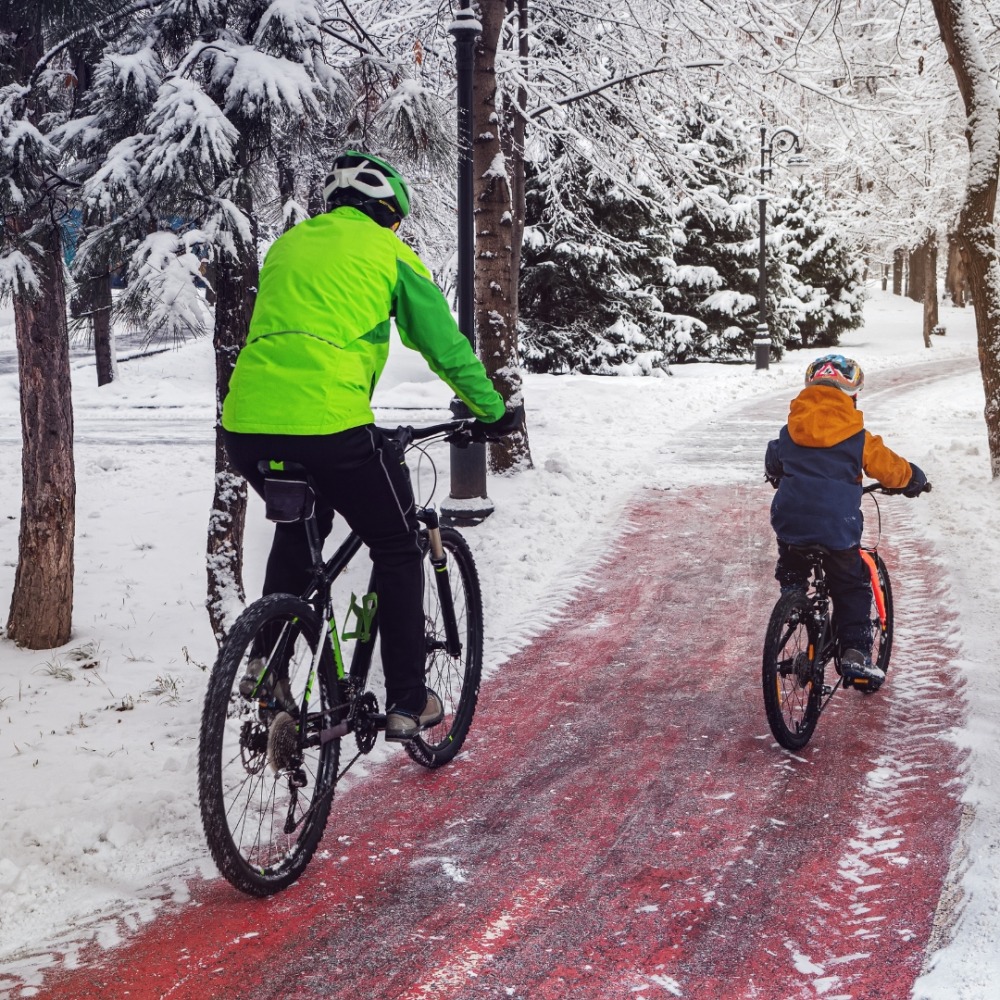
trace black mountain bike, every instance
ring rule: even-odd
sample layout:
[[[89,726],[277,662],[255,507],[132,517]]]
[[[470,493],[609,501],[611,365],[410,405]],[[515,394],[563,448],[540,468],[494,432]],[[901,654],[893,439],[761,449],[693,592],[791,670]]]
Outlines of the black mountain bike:
[[[820,545],[796,547],[811,566],[807,589],[782,594],[772,611],[765,639],[762,669],[763,700],[769,725],[777,743],[789,750],[800,750],[809,742],[821,714],[838,688],[852,686],[866,694],[875,690],[867,680],[844,678],[841,672],[840,650],[832,629],[830,596],[822,562],[830,550]],[[870,572],[873,596],[870,615],[873,639],[872,662],[884,671],[888,671],[893,639],[893,596],[888,571],[878,551],[875,545],[861,547],[862,558]],[[903,490],[886,488],[876,483],[863,488],[865,493],[902,494]],[[826,683],[826,668],[832,661],[838,676],[835,684]],[[880,511],[878,537],[881,533]]]
[[[342,629],[335,622],[331,587],[364,545],[352,532],[325,563],[315,516],[315,494],[301,466],[268,462],[265,499],[270,520],[303,521],[313,556],[314,580],[304,595],[270,594],[250,604],[234,624],[221,647],[209,681],[201,724],[198,773],[201,816],[210,851],[223,876],[239,890],[255,896],[268,896],[292,884],[305,870],[324,832],[338,779],[364,754],[371,752],[386,719],[367,683],[378,631],[378,598],[373,575],[362,598],[352,594]],[[414,762],[434,769],[456,756],[469,732],[480,687],[483,634],[482,605],[478,576],[470,549],[458,531],[441,525],[433,507],[417,507],[425,556],[424,606],[427,685],[441,697],[445,712],[442,722],[403,745]],[[460,444],[472,440],[471,421],[461,419],[423,428],[401,427],[388,433],[406,452],[432,437]],[[342,740],[352,735],[357,752],[341,767]]]

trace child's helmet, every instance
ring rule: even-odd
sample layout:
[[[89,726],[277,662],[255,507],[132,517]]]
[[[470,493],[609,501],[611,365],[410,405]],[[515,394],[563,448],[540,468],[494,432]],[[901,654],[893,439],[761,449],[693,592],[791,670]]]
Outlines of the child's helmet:
[[[410,210],[410,196],[408,186],[398,171],[385,161],[368,154],[349,150],[334,159],[331,171],[326,178],[323,190],[326,211],[342,205],[350,205],[362,208],[380,206],[387,210],[396,222],[407,216]]]
[[[807,368],[805,376],[805,385],[826,385],[838,388],[853,397],[864,387],[864,374],[859,364],[855,361],[838,354],[828,354],[815,359]]]

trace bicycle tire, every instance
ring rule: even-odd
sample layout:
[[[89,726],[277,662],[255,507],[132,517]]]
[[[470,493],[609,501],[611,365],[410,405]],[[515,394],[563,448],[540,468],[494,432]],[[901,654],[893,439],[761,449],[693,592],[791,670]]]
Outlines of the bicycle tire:
[[[781,746],[790,750],[800,750],[810,741],[820,714],[823,686],[822,671],[810,657],[810,649],[815,654],[818,643],[809,600],[803,592],[793,592],[781,596],[775,606],[767,628],[762,665],[762,683],[765,711],[772,734]]]
[[[891,583],[886,565],[879,554],[873,550],[869,550],[876,566],[879,585],[882,592],[885,610],[886,623],[883,631],[874,596],[872,601],[871,612],[873,641],[871,661],[887,673],[892,649],[894,616]]]
[[[441,531],[442,542],[448,557],[448,577],[462,645],[460,656],[452,657],[440,647],[444,639],[444,628],[435,570],[430,561],[429,554],[425,556],[424,605],[427,644],[426,683],[441,698],[445,713],[441,722],[404,744],[412,760],[428,768],[436,768],[450,761],[460,750],[469,732],[478,698],[481,679],[483,639],[483,614],[479,578],[470,548],[460,533],[445,526]]]
[[[325,631],[310,604],[288,594],[272,594],[255,601],[241,614],[223,642],[209,681],[200,730],[198,773],[199,800],[204,832],[212,855],[222,875],[236,888],[252,896],[265,897],[286,888],[302,874],[322,837],[330,811],[338,771],[340,739],[320,743],[319,730],[331,721],[339,691],[328,643],[310,693],[304,739],[301,735],[301,710],[316,648]],[[247,671],[251,653],[258,655],[266,643],[276,677],[287,672],[287,690],[296,705],[279,702],[268,690],[250,700],[240,695],[239,682]]]

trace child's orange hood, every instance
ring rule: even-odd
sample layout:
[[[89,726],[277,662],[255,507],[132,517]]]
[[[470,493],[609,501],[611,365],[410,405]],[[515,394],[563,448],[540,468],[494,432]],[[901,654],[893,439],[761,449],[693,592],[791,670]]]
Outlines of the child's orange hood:
[[[791,403],[787,424],[790,437],[795,444],[806,447],[831,447],[864,430],[863,413],[856,408],[852,399],[840,389],[831,386],[817,385],[805,387]]]

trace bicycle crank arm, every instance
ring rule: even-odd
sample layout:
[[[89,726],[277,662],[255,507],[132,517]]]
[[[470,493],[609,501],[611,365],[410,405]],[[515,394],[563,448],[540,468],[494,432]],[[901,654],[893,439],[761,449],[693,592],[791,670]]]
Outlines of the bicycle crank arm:
[[[334,726],[319,732],[319,744],[323,745],[335,739],[345,737],[353,728],[349,720],[345,720]],[[368,726],[379,731],[384,731],[386,727],[386,715],[379,713],[370,716],[367,722]]]

